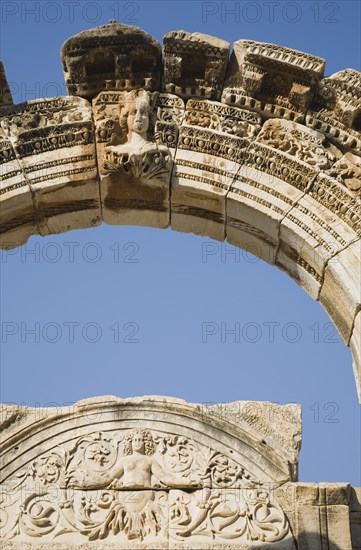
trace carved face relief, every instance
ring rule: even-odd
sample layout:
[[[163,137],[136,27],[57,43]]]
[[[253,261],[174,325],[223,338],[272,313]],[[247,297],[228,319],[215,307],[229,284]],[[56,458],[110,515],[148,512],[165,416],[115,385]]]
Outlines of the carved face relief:
[[[150,106],[148,102],[143,98],[138,98],[135,103],[135,104],[131,106],[128,113],[127,122],[129,130],[138,134],[145,138],[149,127],[149,120]]]
[[[123,450],[123,455],[132,455],[133,453],[137,453],[149,456],[154,454],[154,443],[152,435],[148,430],[134,430],[127,435],[124,441]]]

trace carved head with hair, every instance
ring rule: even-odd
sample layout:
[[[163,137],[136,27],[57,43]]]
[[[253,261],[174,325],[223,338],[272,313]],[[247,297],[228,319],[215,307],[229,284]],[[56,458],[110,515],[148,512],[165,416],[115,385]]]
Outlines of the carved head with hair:
[[[154,442],[152,435],[149,430],[143,429],[136,429],[132,431],[125,437],[123,447],[123,455],[132,455],[134,451],[140,452],[142,454],[149,456],[153,455],[155,451],[155,447]]]
[[[124,92],[123,104],[120,110],[119,121],[123,142],[130,140],[132,133],[136,133],[149,140],[152,138],[154,126],[154,117],[153,110],[156,98],[158,94],[142,90],[135,90],[128,92]]]

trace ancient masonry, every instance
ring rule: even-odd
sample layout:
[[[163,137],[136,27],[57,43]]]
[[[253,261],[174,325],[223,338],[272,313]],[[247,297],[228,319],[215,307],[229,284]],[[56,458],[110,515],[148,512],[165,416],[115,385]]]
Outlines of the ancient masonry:
[[[13,106],[2,64],[0,70],[1,247],[7,249],[23,245],[31,235],[48,235],[102,224],[141,225],[195,233],[237,245],[287,272],[307,293],[322,304],[352,352],[356,382],[361,400],[361,282],[360,278],[361,192],[361,73],[349,68],[325,78],[325,60],[276,45],[246,40],[235,42],[229,61],[230,43],[207,35],[177,31],[166,34],[163,47],[143,30],[113,22],[71,37],[62,47],[61,55],[69,96],[35,100]],[[301,436],[300,408],[296,405],[244,402],[207,407],[167,398],[151,397],[123,400],[111,396],[87,400],[60,410],[3,406],[1,419],[2,487],[0,498],[2,549],[130,549],[348,550],[361,548],[361,491],[343,483],[297,483],[297,470]]]

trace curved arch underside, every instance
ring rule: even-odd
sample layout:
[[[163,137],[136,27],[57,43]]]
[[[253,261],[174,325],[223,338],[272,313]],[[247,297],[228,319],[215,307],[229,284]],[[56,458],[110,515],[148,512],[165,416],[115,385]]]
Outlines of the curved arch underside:
[[[118,225],[141,225],[195,233],[239,246],[287,272],[313,299],[319,300],[335,324],[343,340],[352,350],[357,387],[361,398],[361,283],[360,279],[361,195],[361,74],[354,70],[346,69],[329,77],[324,77],[325,62],[320,58],[278,46],[244,40],[236,42],[228,62],[230,45],[225,41],[197,33],[172,32],[165,35],[163,51],[154,39],[139,29],[114,23],[75,35],[62,48],[63,67],[70,96],[36,100],[12,106],[3,71],[0,140],[1,182],[1,244],[4,249],[23,245],[32,234],[46,235],[108,223]]]

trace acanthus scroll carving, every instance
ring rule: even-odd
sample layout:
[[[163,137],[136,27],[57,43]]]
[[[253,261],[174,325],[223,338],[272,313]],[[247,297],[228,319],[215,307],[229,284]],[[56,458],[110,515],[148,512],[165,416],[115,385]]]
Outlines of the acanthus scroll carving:
[[[276,502],[272,502],[272,498],[268,491],[261,489],[255,489],[245,492],[206,489],[195,499],[195,495],[188,494],[180,491],[175,491],[172,495],[173,499],[170,505],[170,526],[171,536],[177,540],[184,540],[194,537],[201,537],[207,540],[236,540],[240,542],[260,541],[265,542],[276,542],[280,541],[290,534],[289,526],[282,510]]]
[[[288,533],[288,523],[281,509],[270,498],[268,489],[236,461],[216,450],[205,447],[185,436],[155,432],[147,428],[136,428],[128,431],[98,432],[80,437],[74,442],[58,447],[34,460],[9,481],[6,499],[2,501],[3,519],[2,532],[5,539],[32,540],[36,539],[66,541],[68,536],[78,536],[80,540],[119,540],[126,545],[130,541],[159,541],[159,548],[167,536],[169,521],[176,540],[201,535],[222,539],[252,540],[277,541]]]

